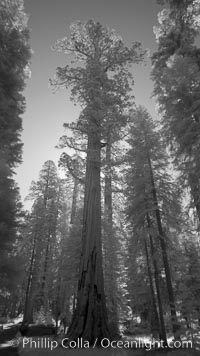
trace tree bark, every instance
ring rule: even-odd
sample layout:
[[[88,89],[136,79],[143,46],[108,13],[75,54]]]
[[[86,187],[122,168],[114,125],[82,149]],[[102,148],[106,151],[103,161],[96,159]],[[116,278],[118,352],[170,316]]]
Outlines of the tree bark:
[[[97,340],[98,345],[102,338],[106,337],[110,338],[110,334],[107,322],[107,314],[105,301],[102,262],[101,224],[101,203],[100,180],[100,152],[101,148],[100,141],[100,136],[97,129],[95,133],[91,131],[88,136],[88,144],[87,157],[86,174],[85,193],[83,219],[82,242],[82,249],[79,276],[77,298],[77,306],[67,335],[69,339],[75,340],[80,337],[84,340],[88,341],[92,345]]]
[[[107,138],[106,151],[106,161],[105,178],[104,201],[104,239],[105,261],[105,288],[107,304],[109,324],[112,329],[114,334],[119,335],[118,322],[118,313],[116,299],[114,294],[117,290],[117,285],[115,276],[114,269],[116,265],[116,260],[114,260],[115,252],[115,244],[113,233],[113,220],[112,197],[112,191],[111,154],[111,138],[108,132]]]

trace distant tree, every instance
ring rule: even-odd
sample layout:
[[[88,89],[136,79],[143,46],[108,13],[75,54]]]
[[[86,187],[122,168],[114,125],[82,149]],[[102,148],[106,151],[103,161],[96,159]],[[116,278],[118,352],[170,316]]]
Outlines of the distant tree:
[[[25,292],[23,312],[23,323],[33,323],[34,319],[33,314],[35,306],[35,302],[38,290],[37,285],[39,277],[41,252],[41,242],[44,231],[43,218],[44,220],[43,206],[42,201],[38,199],[33,205],[32,210],[31,216],[28,216],[26,220],[26,230],[24,231],[23,238],[25,239],[26,243],[22,251],[24,255],[26,255],[27,260],[24,261],[27,277],[25,275],[25,281],[24,286]]]
[[[79,279],[78,284],[77,305],[71,325],[69,329],[68,336],[74,340],[80,337],[93,343],[97,337],[99,342],[104,337],[111,337],[107,322],[107,315],[105,302],[102,263],[101,228],[101,205],[100,182],[102,140],[104,140],[107,127],[106,124],[108,117],[112,117],[112,125],[118,125],[120,131],[121,123],[116,120],[130,103],[129,87],[127,65],[141,60],[142,54],[138,43],[134,44],[131,49],[126,48],[121,39],[115,32],[103,27],[100,23],[89,20],[86,24],[78,23],[72,25],[70,37],[58,41],[55,48],[73,56],[76,60],[81,62],[81,66],[67,65],[63,68],[58,68],[54,85],[67,88],[71,87],[72,98],[77,100],[84,107],[76,125],[87,137],[87,151],[84,207],[83,218],[82,247]]]
[[[30,194],[29,194],[28,198],[34,200],[33,209],[29,223],[29,231],[28,231],[30,247],[30,254],[27,273],[28,274],[25,301],[24,322],[32,322],[34,308],[39,311],[42,306],[46,314],[49,309],[49,296],[50,276],[52,269],[54,254],[54,250],[56,243],[57,227],[60,201],[61,197],[59,193],[59,180],[56,167],[53,161],[47,161],[44,164],[37,182],[32,182]]]
[[[152,119],[144,108],[139,107],[132,116],[132,123],[130,126],[130,131],[128,141],[130,148],[127,154],[129,167],[127,171],[127,215],[130,225],[138,231],[139,228],[139,235],[143,234],[148,235],[151,254],[153,258],[153,264],[155,281],[160,317],[162,320],[162,306],[159,300],[160,296],[159,285],[158,281],[160,273],[158,267],[162,258],[165,275],[171,315],[172,328],[175,336],[177,331],[178,325],[175,302],[169,258],[168,246],[170,233],[170,226],[177,229],[180,217],[181,210],[180,208],[177,188],[167,172],[167,156],[160,134],[156,129]],[[162,337],[166,342],[166,337],[163,326],[161,333]],[[160,258],[158,252],[160,249]],[[160,320],[162,325],[164,321]]]
[[[67,238],[63,239],[61,265],[62,273],[61,273],[64,283],[66,286],[66,292],[65,305],[62,311],[62,318],[69,324],[71,320],[71,316],[75,308],[77,300],[77,287],[79,268],[81,249],[81,235],[82,223],[83,201],[83,185],[84,181],[83,177],[85,169],[85,161],[77,154],[70,157],[67,153],[63,153],[60,158],[59,165],[65,173],[66,179],[66,185],[68,186],[67,199],[69,215]],[[64,223],[63,218],[61,217],[61,228]]]

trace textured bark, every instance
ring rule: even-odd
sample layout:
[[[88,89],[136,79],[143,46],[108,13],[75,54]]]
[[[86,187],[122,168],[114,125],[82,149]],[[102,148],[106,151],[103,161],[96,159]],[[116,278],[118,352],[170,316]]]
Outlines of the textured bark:
[[[75,340],[80,337],[93,344],[97,337],[99,343],[103,337],[110,337],[107,322],[107,315],[105,301],[103,276],[102,263],[101,225],[101,205],[100,182],[100,138],[97,131],[96,133],[90,131],[88,138],[85,193],[83,220],[82,241],[82,249],[79,275],[77,299],[77,305],[68,334],[68,338]]]
[[[111,141],[109,133],[107,136],[106,153],[106,162],[105,179],[104,202],[104,239],[105,261],[105,288],[107,304],[109,324],[112,329],[114,334],[119,335],[118,324],[118,312],[115,294],[117,290],[117,285],[115,276],[114,269],[116,265],[116,257],[114,249],[115,248],[115,244],[113,232],[113,220],[112,197],[112,193],[111,156]]]

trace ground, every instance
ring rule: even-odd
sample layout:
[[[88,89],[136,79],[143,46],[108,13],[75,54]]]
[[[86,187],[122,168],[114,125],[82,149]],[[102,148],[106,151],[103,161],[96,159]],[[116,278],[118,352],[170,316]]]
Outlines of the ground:
[[[47,336],[40,334],[45,331],[41,328],[37,330],[34,328],[31,329],[31,335],[23,336],[19,332],[19,325],[13,325],[5,329],[0,331],[0,356],[71,356],[144,356],[148,355],[151,356],[200,356],[200,350],[184,349],[168,350],[164,349],[160,350],[154,348],[140,349],[122,349],[120,343],[118,348],[116,348],[116,342],[113,348],[105,349],[89,348],[84,348],[85,344],[80,342],[77,349],[71,349],[63,347],[61,345],[62,336],[49,335]],[[127,336],[124,340],[133,340],[133,338]],[[39,330],[40,336],[36,336],[39,334],[32,334]],[[145,341],[144,337],[142,341]]]

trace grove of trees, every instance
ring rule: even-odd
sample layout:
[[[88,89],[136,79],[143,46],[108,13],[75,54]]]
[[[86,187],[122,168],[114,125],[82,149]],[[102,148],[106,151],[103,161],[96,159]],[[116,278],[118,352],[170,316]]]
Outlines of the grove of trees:
[[[5,0],[0,3],[1,50],[0,67],[0,262],[0,317],[13,318],[22,315],[22,325],[26,327],[31,324],[51,324],[68,326],[66,333],[69,341],[81,338],[92,345],[97,341],[97,347],[103,339],[116,340],[122,335],[148,335],[167,344],[169,337],[179,340],[189,339],[196,345],[200,328],[200,252],[199,235],[200,213],[200,182],[199,178],[200,128],[200,50],[198,46],[200,5],[198,0],[180,0],[158,1],[164,8],[158,15],[159,26],[154,28],[157,50],[151,55],[152,69],[151,74],[159,115],[153,118],[144,105],[136,105],[134,95],[134,72],[147,56],[140,43],[135,41],[129,49],[115,31],[91,19],[84,23],[79,21],[71,25],[69,36],[57,41],[53,49],[66,54],[66,66],[57,68],[55,77],[49,81],[54,89],[71,89],[71,101],[80,105],[80,114],[74,122],[64,124],[65,134],[61,137],[57,147],[63,150],[57,167],[52,160],[45,161],[41,168],[38,180],[32,182],[26,199],[32,201],[31,211],[25,211],[20,201],[19,190],[14,180],[15,167],[22,161],[22,143],[20,137],[22,126],[21,116],[25,109],[24,88],[30,62],[29,32],[22,0]],[[59,176],[60,169],[64,174],[64,179]]]

